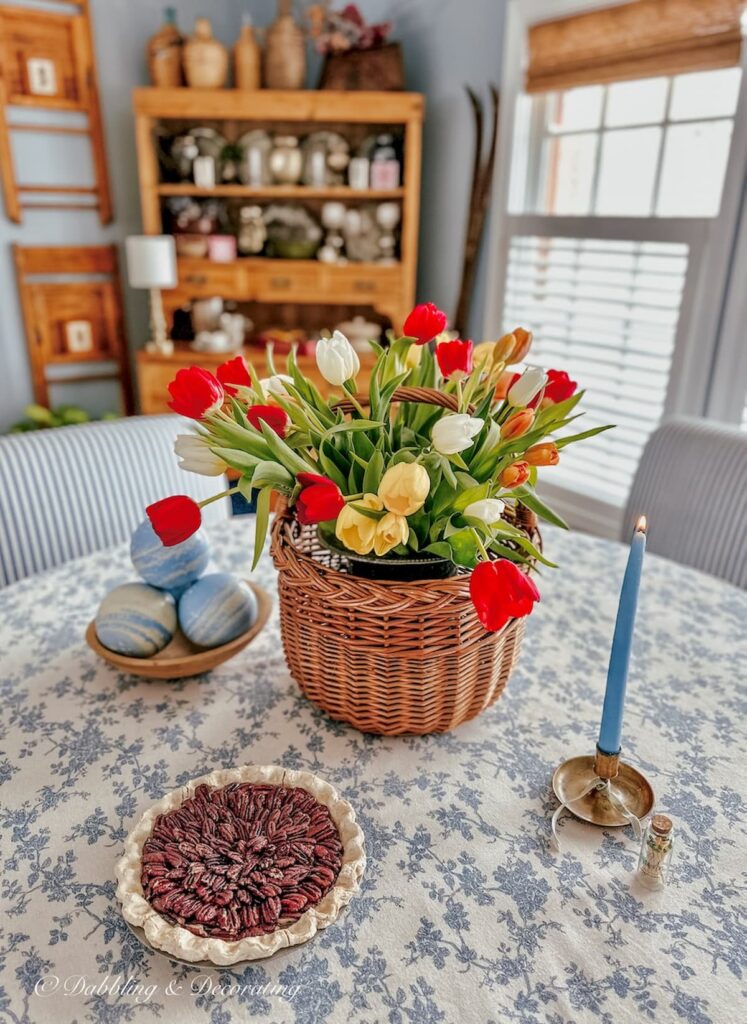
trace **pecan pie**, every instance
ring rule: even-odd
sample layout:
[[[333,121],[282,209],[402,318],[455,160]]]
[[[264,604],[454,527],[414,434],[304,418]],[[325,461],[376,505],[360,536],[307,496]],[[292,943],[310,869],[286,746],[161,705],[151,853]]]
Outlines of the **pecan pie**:
[[[332,787],[311,774],[274,767],[247,767],[211,773],[163,799],[146,813],[126,841],[125,855],[117,866],[118,892],[127,922],[143,928],[148,941],[157,948],[190,961],[207,960],[223,965],[270,955],[277,949],[304,941],[331,922],[356,891],[365,865],[361,832],[351,808]]]

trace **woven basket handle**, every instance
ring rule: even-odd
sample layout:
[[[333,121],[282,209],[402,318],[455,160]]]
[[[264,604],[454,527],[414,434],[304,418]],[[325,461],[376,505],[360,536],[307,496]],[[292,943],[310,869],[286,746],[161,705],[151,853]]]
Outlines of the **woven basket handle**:
[[[441,407],[452,412],[458,412],[458,402],[455,395],[446,394],[436,389],[424,387],[399,387],[393,392],[392,401],[431,405]],[[331,408],[340,410],[345,413],[351,413],[354,409],[353,403],[348,399],[342,399],[334,404]],[[368,406],[370,401],[369,396],[361,393],[355,396],[361,406]],[[470,405],[467,410],[471,414],[475,409]]]

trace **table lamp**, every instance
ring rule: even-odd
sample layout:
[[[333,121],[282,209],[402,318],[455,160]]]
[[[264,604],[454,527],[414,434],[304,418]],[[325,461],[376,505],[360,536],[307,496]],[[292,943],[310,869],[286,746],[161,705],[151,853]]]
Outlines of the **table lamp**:
[[[161,293],[162,289],[175,288],[178,282],[175,244],[173,236],[161,235],[157,236],[131,236],[126,239],[126,253],[129,285],[133,288],[150,290],[150,339],[146,347],[147,351],[165,355],[173,354],[173,342],[168,336]]]

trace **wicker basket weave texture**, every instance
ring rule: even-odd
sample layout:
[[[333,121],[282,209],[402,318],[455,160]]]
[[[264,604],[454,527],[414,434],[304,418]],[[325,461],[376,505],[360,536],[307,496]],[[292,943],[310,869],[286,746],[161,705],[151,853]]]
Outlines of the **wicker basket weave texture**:
[[[315,528],[301,527],[287,512],[278,515],[273,526],[272,553],[279,575],[279,600],[283,645],[290,672],[306,696],[334,718],[345,721],[362,731],[387,735],[444,732],[480,714],[502,694],[517,659],[524,632],[524,620],[512,620],[500,633],[487,632],[477,618],[469,594],[469,573],[462,573],[448,579],[407,583],[360,579],[343,570],[342,560],[318,544]]]
[[[475,717],[501,696],[518,657],[525,626],[523,619],[511,620],[500,632],[486,632],[477,616],[469,594],[470,572],[462,571],[449,579],[408,582],[362,579],[347,572],[347,560],[321,547],[314,527],[301,527],[288,509],[281,509],[273,525],[271,553],[279,573],[279,594],[282,641],[290,672],[306,696],[335,719],[345,721],[361,731],[387,735],[441,733]],[[392,401],[434,405],[454,412],[458,408],[456,396],[426,387],[399,387],[394,393]],[[538,542],[535,514],[520,506],[515,522]],[[355,406],[347,398],[333,406],[349,414]],[[368,395],[357,395],[359,404],[368,404]]]

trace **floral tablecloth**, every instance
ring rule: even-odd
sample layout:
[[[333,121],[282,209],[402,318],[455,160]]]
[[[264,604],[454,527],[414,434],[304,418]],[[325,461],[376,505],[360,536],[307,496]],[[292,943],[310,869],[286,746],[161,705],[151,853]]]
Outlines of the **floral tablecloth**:
[[[742,792],[746,595],[722,583],[650,556],[646,560],[627,712],[624,752],[652,779],[661,807],[677,822],[673,881],[663,893],[651,894],[632,882],[638,847],[629,829],[603,831],[566,819],[559,856],[549,849],[552,769],[566,756],[593,752],[625,548],[606,542],[552,531],[545,548],[563,569],[542,574],[542,601],[531,618],[520,664],[503,699],[479,719],[448,735],[392,739],[365,736],[326,718],[300,696],[284,665],[276,615],[255,644],[210,675],[176,683],[148,682],[117,673],[89,652],[81,637],[101,594],[132,576],[124,550],[98,554],[0,591],[0,834],[2,838],[0,1020],[15,1022],[237,1022],[379,1024],[628,1021],[734,1022],[739,1019],[746,943],[742,927],[745,805]],[[126,834],[144,809],[168,790],[214,767],[271,762],[314,771],[335,784],[355,806],[366,834],[369,861],[362,892],[339,921],[308,944],[251,968],[215,972],[176,964],[144,948],[119,916],[112,873]],[[219,566],[247,572],[251,523],[244,518],[211,539]],[[274,593],[274,569],[266,557],[256,575]]]

